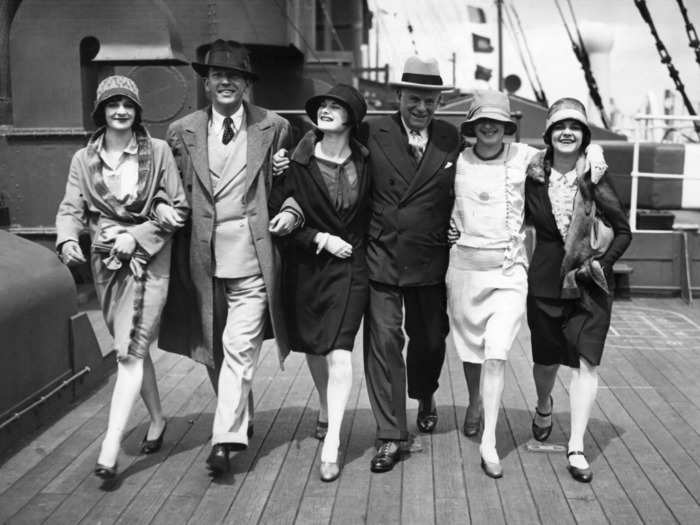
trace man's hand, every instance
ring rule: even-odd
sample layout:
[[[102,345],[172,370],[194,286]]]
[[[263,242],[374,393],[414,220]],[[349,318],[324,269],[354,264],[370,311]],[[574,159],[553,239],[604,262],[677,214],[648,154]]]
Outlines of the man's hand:
[[[113,248],[110,253],[115,255],[122,260],[128,260],[132,255],[136,247],[136,242],[133,236],[128,233],[123,233],[116,236]]]
[[[61,258],[64,264],[70,266],[74,266],[86,262],[86,260],[77,241],[69,240],[62,244],[61,249]]]
[[[287,156],[288,151],[284,148],[282,148],[273,155],[272,160],[272,170],[273,176],[277,176],[282,174],[288,169],[290,162],[289,158]]]
[[[273,235],[282,236],[287,235],[293,231],[297,223],[297,218],[293,213],[286,211],[282,211],[271,219],[269,225],[269,230]]]
[[[175,209],[175,208],[164,202],[159,202],[154,209],[154,213],[158,222],[173,229],[182,227],[185,224],[181,217]]]
[[[451,217],[450,221],[449,226],[447,233],[447,239],[449,246],[454,245],[460,237],[461,235],[460,231],[458,230],[456,225],[453,219]]]

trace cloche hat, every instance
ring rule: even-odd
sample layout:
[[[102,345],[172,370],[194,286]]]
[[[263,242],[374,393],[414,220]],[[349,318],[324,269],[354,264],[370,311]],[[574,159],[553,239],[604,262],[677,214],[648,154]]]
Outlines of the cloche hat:
[[[551,138],[552,128],[556,123],[569,119],[577,121],[583,126],[584,132],[584,147],[588,145],[591,133],[587,118],[586,109],[582,102],[577,99],[570,97],[564,97],[554,102],[549,108],[546,116],[545,125],[544,141],[547,145],[551,145]]]
[[[508,96],[498,91],[490,90],[476,91],[467,115],[467,120],[462,123],[461,128],[461,133],[466,136],[471,137],[475,136],[474,129],[474,125],[478,120],[487,119],[502,122],[505,126],[505,134],[513,134],[517,129],[517,125],[511,117],[510,102]]]
[[[258,75],[253,72],[251,68],[249,54],[248,50],[241,44],[235,41],[218,39],[212,43],[207,51],[203,62],[192,62],[191,66],[201,77],[207,77],[210,66],[213,67],[227,69],[235,71],[253,81],[258,79]]]
[[[406,60],[400,82],[391,83],[397,87],[405,87],[419,89],[445,91],[452,90],[454,86],[445,85],[440,74],[438,62],[435,58],[430,58],[422,59],[417,56],[411,56]]]
[[[100,113],[102,104],[109,99],[115,96],[123,96],[128,98],[137,106],[140,114],[142,107],[138,88],[133,80],[125,76],[119,75],[113,75],[102,80],[98,86],[96,94],[96,98],[92,114],[93,121],[100,120],[99,112]]]
[[[305,105],[305,109],[307,114],[315,125],[317,122],[317,117],[318,109],[323,100],[332,99],[338,102],[344,106],[348,112],[351,119],[351,126],[358,125],[363,119],[367,111],[367,105],[364,98],[358,90],[351,86],[346,84],[338,84],[333,87],[325,94],[317,95],[310,98]]]

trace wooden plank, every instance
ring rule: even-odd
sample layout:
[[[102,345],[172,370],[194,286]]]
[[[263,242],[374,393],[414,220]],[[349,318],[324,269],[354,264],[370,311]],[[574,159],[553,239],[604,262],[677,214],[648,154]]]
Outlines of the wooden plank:
[[[132,426],[125,434],[122,444],[119,462],[120,473],[114,483],[104,483],[93,475],[95,456],[83,455],[81,460],[70,465],[57,480],[56,486],[62,487],[66,490],[72,489],[61,505],[51,514],[50,521],[58,523],[77,523],[97,505],[93,512],[98,513],[104,508],[103,501],[123,497],[120,493],[123,486],[129,487],[129,467],[135,460],[134,452],[138,449],[142,436],[141,427],[147,420],[147,412],[142,403],[136,403],[130,419]],[[168,373],[161,377],[159,386],[164,410],[167,415],[172,404],[173,394],[180,382],[180,372],[191,368],[191,364],[179,357],[173,356],[176,360],[176,364]],[[100,434],[90,443],[97,451],[106,427],[107,410],[94,419],[99,420]],[[100,515],[100,520],[106,519]]]
[[[358,395],[354,404],[354,411],[351,421],[349,439],[344,456],[344,464],[340,479],[331,521],[334,524],[348,524],[365,523],[368,517],[367,512],[369,498],[370,480],[376,475],[370,472],[370,462],[375,453],[374,442],[376,431],[376,423],[370,407],[366,386],[362,361],[363,349],[361,343],[356,345],[353,356],[354,372],[354,382],[358,384]]]
[[[303,363],[299,356],[293,355],[287,359],[287,372],[276,374],[272,383],[270,387],[263,395],[256,407],[255,422],[255,436],[251,441],[247,450],[231,455],[231,472],[213,479],[206,488],[199,503],[190,520],[196,523],[221,523],[234,501],[247,473],[254,467],[254,462],[263,440],[271,429],[274,418],[279,408],[279,400],[284,398],[291,386]]]
[[[461,372],[461,365],[452,350],[448,348],[440,380],[440,386],[436,394],[436,401],[438,405],[439,423],[432,437],[433,449],[434,497],[434,523],[469,523],[469,511],[467,503],[465,480],[460,465],[462,461],[462,449],[460,439],[462,418],[464,410],[458,400],[466,403],[466,397],[459,398],[455,393],[454,381],[465,384]],[[417,496],[418,500],[416,504],[426,505],[425,497]],[[459,368],[457,378],[453,377],[452,372],[454,368]]]
[[[467,516],[471,523],[487,523],[494,525],[505,523],[496,481],[484,475],[480,467],[480,456],[478,448],[480,437],[468,438],[461,434],[461,430],[457,430],[461,454],[461,472],[468,511],[464,518],[466,522]],[[461,429],[468,398],[468,393],[461,363],[452,350],[447,352],[446,366],[449,374],[453,397],[455,404],[455,416],[457,429]]]
[[[340,460],[343,466],[340,479],[332,483],[325,483],[320,480],[319,468],[320,462],[321,446],[318,447],[316,456],[312,462],[312,468],[305,484],[298,508],[297,522],[302,523],[312,522],[319,523],[330,523],[334,515],[334,506],[339,498],[338,494],[341,483],[347,477],[346,466],[352,461],[352,457],[348,455],[349,440],[353,429],[353,418],[346,408],[346,414],[341,428],[340,443]],[[353,388],[350,399],[355,401],[362,384],[362,368],[361,364],[362,350],[360,342],[362,332],[360,330],[353,352]]]
[[[531,497],[534,508],[534,517],[530,509],[526,515],[531,522],[554,523],[574,523],[573,516],[549,459],[550,454],[529,452],[526,447],[527,443],[532,440],[531,425],[534,410],[527,408],[534,403],[535,394],[531,371],[531,361],[524,356],[530,353],[529,344],[526,351],[521,347],[521,342],[516,340],[510,353],[506,373],[506,386],[503,397],[503,405],[512,434],[521,469],[514,472],[507,471],[503,474],[508,478],[516,475],[525,484],[518,487],[515,492],[509,488],[511,497],[504,486],[502,493],[506,497],[524,498],[527,494]],[[508,517],[518,521],[519,516]],[[518,379],[522,381],[522,386]]]
[[[38,494],[33,500],[33,505],[30,507],[26,507],[21,511],[5,522],[8,525],[21,525],[19,524],[33,525],[44,522],[58,505],[62,502],[65,496],[58,494]]]
[[[279,408],[272,421],[272,431],[267,434],[256,456],[253,466],[249,469],[223,522],[241,524],[258,522],[266,502],[291,445],[293,437],[302,417],[313,387],[311,378],[303,357],[304,364],[300,368],[287,394],[281,400]]]
[[[201,419],[203,410],[212,406],[214,398],[213,390],[206,373],[202,371],[200,383],[178,412],[177,416],[173,415],[169,418],[166,438],[161,452],[150,457],[155,461],[162,460],[161,464],[155,463],[156,470],[136,495],[127,508],[121,513],[117,522],[125,524],[150,523],[164,502],[187,470],[192,467],[192,463],[208,434],[204,431],[192,432],[196,422]]]

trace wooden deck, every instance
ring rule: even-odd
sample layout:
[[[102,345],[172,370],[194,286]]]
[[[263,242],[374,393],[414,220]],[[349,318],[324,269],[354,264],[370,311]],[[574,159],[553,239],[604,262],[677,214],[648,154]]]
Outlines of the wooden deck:
[[[139,445],[147,427],[146,409],[138,402],[120,458],[118,482],[105,487],[92,473],[106,420],[113,379],[0,466],[0,522],[68,524],[145,523],[276,523],[490,523],[700,523],[700,307],[689,308],[677,300],[636,300],[616,302],[613,325],[600,373],[600,389],[586,439],[586,450],[595,473],[591,485],[571,480],[563,452],[534,452],[528,448],[534,399],[528,332],[524,328],[510,356],[497,440],[505,472],[501,480],[488,479],[479,468],[478,442],[461,434],[467,394],[460,361],[449,351],[437,396],[440,420],[436,433],[417,437],[424,446],[387,474],[371,474],[368,465],[373,454],[374,422],[363,381],[361,350],[354,351],[354,385],[343,428],[344,469],[337,483],[323,484],[318,478],[319,442],[311,437],[316,420],[316,402],[310,376],[300,355],[291,355],[284,372],[279,370],[274,349],[265,345],[254,387],[256,398],[255,435],[248,450],[234,457],[230,475],[213,481],[204,467],[215,400],[203,367],[183,358],[158,352],[156,364],[163,405],[169,421],[163,449],[153,456],[138,456]],[[562,371],[554,391],[555,425],[550,442],[565,444],[568,430],[568,371]],[[415,421],[416,403],[410,402],[410,421]]]

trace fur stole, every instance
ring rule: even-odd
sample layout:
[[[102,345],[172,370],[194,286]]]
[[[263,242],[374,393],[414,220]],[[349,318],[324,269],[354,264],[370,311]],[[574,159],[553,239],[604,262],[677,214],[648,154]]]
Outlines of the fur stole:
[[[563,281],[562,290],[562,298],[579,298],[581,294],[578,283],[592,283],[602,289],[605,293],[609,293],[606,277],[597,257],[601,255],[598,247],[593,246],[591,242],[593,230],[599,226],[595,222],[601,220],[598,216],[594,193],[594,184],[591,178],[591,170],[586,168],[585,155],[581,154],[577,160],[575,167],[577,175],[577,184],[578,190],[575,196],[571,220],[564,244],[564,256],[560,269],[560,277]],[[540,183],[544,184],[548,182],[551,171],[551,153],[548,149],[535,155],[528,166],[527,171],[527,176]]]

